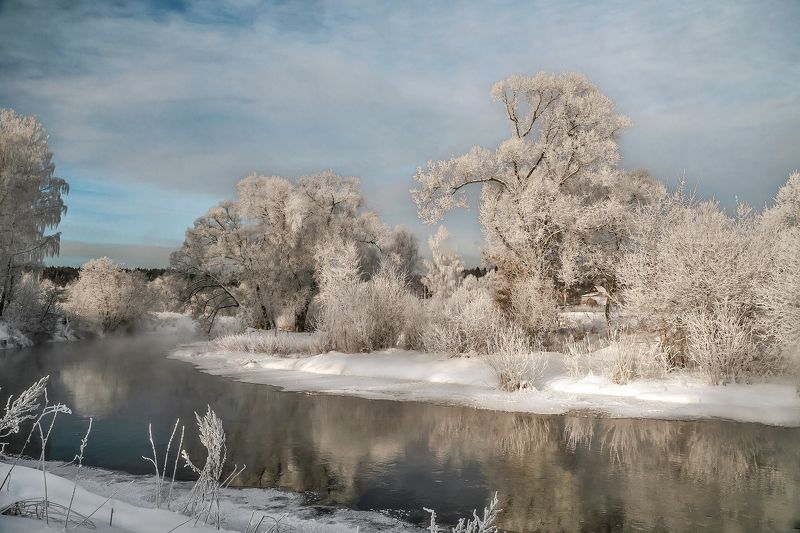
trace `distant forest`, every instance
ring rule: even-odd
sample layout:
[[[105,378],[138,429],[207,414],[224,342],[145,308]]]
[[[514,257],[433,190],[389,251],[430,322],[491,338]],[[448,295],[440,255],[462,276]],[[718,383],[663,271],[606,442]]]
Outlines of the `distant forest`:
[[[46,266],[41,273],[41,278],[49,280],[58,286],[63,287],[78,279],[80,272],[79,267],[63,266]],[[152,281],[168,272],[170,269],[162,268],[136,268],[132,269],[128,268],[123,270],[130,272],[142,272],[146,277],[148,282]]]

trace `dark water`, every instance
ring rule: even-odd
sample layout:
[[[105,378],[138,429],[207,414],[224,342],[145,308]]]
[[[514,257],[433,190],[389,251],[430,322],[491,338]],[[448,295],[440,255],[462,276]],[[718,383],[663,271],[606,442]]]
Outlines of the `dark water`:
[[[90,415],[95,421],[84,463],[134,473],[149,473],[148,466],[139,456],[150,454],[146,428],[151,421],[162,450],[176,417],[185,421],[191,438],[184,444],[192,456],[203,457],[194,435],[193,414],[211,405],[224,421],[232,461],[248,465],[240,484],[308,492],[310,501],[368,510],[383,510],[415,522],[424,522],[423,506],[436,508],[445,522],[483,506],[492,491],[499,491],[503,510],[499,526],[507,531],[788,531],[800,526],[800,430],[721,421],[677,422],[520,415],[432,405],[281,392],[265,386],[240,383],[198,372],[191,365],[164,357],[176,342],[173,338],[146,336],[78,343],[65,343],[0,353],[0,399],[17,392],[42,375],[51,375],[50,398],[70,405],[76,415],[61,417],[47,451],[49,459],[72,459]]]

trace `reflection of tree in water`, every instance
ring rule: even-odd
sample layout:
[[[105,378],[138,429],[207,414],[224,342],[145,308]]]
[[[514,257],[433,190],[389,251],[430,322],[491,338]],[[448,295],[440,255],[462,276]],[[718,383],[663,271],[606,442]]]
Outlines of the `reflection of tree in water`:
[[[87,364],[86,360],[71,364],[65,365],[58,375],[61,384],[69,393],[71,400],[69,404],[72,409],[83,416],[99,419],[108,417],[125,405],[130,395],[130,381],[126,379],[118,379],[119,376],[118,362],[111,360],[91,359],[92,364]]]
[[[792,444],[798,430],[716,421],[678,422],[613,419],[582,419],[567,417],[564,424],[564,440],[568,448],[574,449],[576,457],[599,454],[605,463],[605,475],[596,465],[592,474],[580,482],[584,490],[577,505],[589,517],[605,502],[610,517],[614,508],[625,508],[628,526],[675,531],[704,527],[712,530],[749,531],[773,528],[784,529],[798,517],[795,506],[800,488],[800,456]],[[614,525],[605,523],[593,527]]]
[[[320,493],[323,503],[348,503],[360,501],[376,487],[421,501],[466,502],[463,507],[482,505],[482,499],[496,489],[501,497],[500,527],[509,531],[565,531],[628,530],[679,531],[703,527],[713,530],[758,530],[773,524],[780,528],[797,518],[793,507],[800,485],[800,459],[787,432],[798,431],[716,421],[682,422],[574,417],[545,417],[391,402],[365,402],[357,399],[283,394],[279,402],[264,401],[263,391],[256,390],[253,397],[238,397],[236,413],[240,420],[261,421],[272,428],[262,433],[254,422],[233,428],[232,440],[249,452],[234,460],[258,466],[247,470],[242,481],[249,485],[276,486]],[[410,493],[416,480],[425,492]],[[431,483],[442,481],[441,490],[431,492]],[[416,470],[420,478],[405,479],[407,472]],[[445,471],[454,477],[444,483]]]
[[[795,507],[800,498],[800,430],[716,421],[688,422],[523,415],[434,405],[276,392],[267,387],[237,383],[199,373],[183,363],[161,359],[145,365],[130,352],[149,349],[147,343],[130,345],[114,353],[115,343],[103,342],[104,357],[69,356],[70,347],[59,348],[57,367],[47,367],[48,358],[18,360],[12,355],[1,356],[16,378],[26,382],[53,372],[53,396],[93,415],[109,415],[89,449],[99,451],[104,427],[107,441],[131,448],[130,423],[147,454],[146,427],[151,420],[158,435],[166,438],[177,415],[191,428],[193,411],[203,411],[209,402],[221,417],[228,436],[231,462],[248,464],[238,484],[316,492],[323,503],[340,503],[366,508],[404,508],[421,521],[423,505],[454,516],[482,506],[495,489],[501,496],[500,527],[510,531],[612,531],[616,530],[681,531],[699,529],[735,531],[786,530],[800,515]],[[184,443],[190,454],[202,454],[193,434]],[[73,436],[65,453],[74,454]],[[76,424],[76,433],[86,430],[82,424]],[[126,450],[132,461],[139,456]]]

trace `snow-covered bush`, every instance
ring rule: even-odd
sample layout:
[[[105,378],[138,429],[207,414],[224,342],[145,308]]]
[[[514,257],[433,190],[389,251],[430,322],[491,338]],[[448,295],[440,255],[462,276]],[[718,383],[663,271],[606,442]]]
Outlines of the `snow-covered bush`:
[[[324,331],[330,345],[336,350],[348,352],[368,352],[397,346],[414,347],[418,344],[420,321],[420,302],[409,290],[403,273],[399,272],[391,262],[384,263],[376,274],[370,280],[363,280],[358,264],[358,253],[354,244],[338,241],[320,247],[317,254],[317,278],[320,289],[318,300],[319,310],[315,319],[318,329]]]
[[[800,375],[800,298],[796,295],[800,294],[800,173],[796,172],[789,177],[787,182],[778,192],[773,206],[765,211],[758,224],[756,239],[760,242],[767,243],[771,266],[763,283],[759,284],[756,289],[759,312],[759,327],[768,333],[776,351],[782,354]]]
[[[491,274],[480,279],[468,275],[449,297],[434,297],[424,301],[425,321],[421,334],[421,343],[426,351],[456,355],[468,353],[487,354],[494,342],[496,334],[507,325],[501,310],[497,306],[490,290]]]
[[[777,370],[780,366],[780,360],[775,360],[771,365],[766,358],[775,351],[764,351],[758,346],[760,335],[755,321],[744,315],[745,311],[738,305],[725,300],[715,303],[712,314],[694,310],[685,317],[686,345],[686,353],[690,363],[701,371],[713,384],[736,382],[762,370]],[[760,361],[753,361],[753,353],[762,353]],[[753,368],[754,363],[759,366]]]
[[[214,348],[222,351],[260,353],[275,355],[304,354],[316,354],[323,353],[326,348],[326,340],[323,335],[316,333],[309,334],[257,330],[239,334],[225,335],[216,338],[211,342]]]
[[[483,358],[494,371],[497,377],[500,388],[506,391],[514,391],[523,389],[534,388],[534,382],[545,370],[547,361],[540,347],[535,347],[525,333],[514,327],[503,327],[494,333],[487,353]]]
[[[152,301],[146,280],[140,272],[126,272],[107,257],[91,260],[82,265],[79,279],[68,287],[68,298],[64,310],[82,326],[101,334],[120,329],[134,326],[151,311]]]
[[[713,382],[745,379],[750,375],[763,375],[779,370],[779,361],[775,356],[769,333],[760,326],[758,299],[759,288],[767,283],[772,266],[770,245],[757,235],[755,217],[741,205],[737,217],[728,216],[716,202],[698,202],[688,197],[679,189],[659,206],[645,208],[639,211],[631,242],[617,272],[619,282],[624,289],[625,306],[630,314],[638,318],[644,328],[659,334],[661,345],[660,353],[668,353],[671,365],[698,366]],[[713,355],[706,351],[713,348]]]

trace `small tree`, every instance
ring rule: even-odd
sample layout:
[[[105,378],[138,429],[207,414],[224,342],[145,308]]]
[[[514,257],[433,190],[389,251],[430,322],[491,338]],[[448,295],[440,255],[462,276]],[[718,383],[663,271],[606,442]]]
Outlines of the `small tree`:
[[[133,326],[150,312],[152,302],[145,277],[139,272],[127,272],[117,265],[108,257],[91,260],[82,265],[79,279],[68,287],[68,300],[65,306],[67,312],[83,325],[102,334],[122,328]]]
[[[442,245],[449,235],[445,227],[441,225],[436,233],[428,238],[428,243],[432,256],[432,261],[423,260],[427,272],[422,279],[422,283],[433,296],[446,298],[453,294],[461,283],[464,266],[460,257],[454,252],[447,252],[442,249]]]

